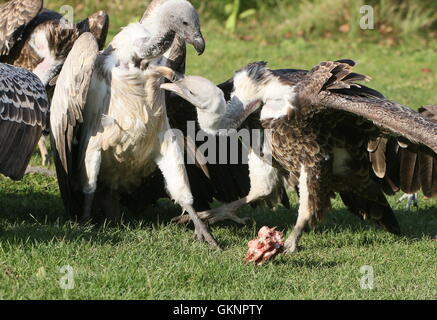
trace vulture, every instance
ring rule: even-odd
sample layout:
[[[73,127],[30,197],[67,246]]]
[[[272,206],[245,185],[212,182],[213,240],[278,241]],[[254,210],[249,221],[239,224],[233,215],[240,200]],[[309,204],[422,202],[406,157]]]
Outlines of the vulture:
[[[226,220],[230,220],[239,224],[246,224],[252,222],[251,218],[241,218],[234,214],[236,208],[242,205],[238,199],[247,196],[250,190],[250,181],[256,179],[260,182],[256,185],[262,186],[268,183],[269,188],[253,188],[252,193],[256,190],[263,195],[257,198],[262,200],[252,204],[253,206],[264,205],[272,208],[280,205],[289,208],[289,201],[288,196],[276,169],[261,161],[250,151],[252,146],[244,146],[238,139],[238,161],[231,161],[230,146],[233,141],[229,138],[202,133],[198,123],[195,108],[187,101],[174,93],[166,92],[166,98],[167,114],[171,128],[177,129],[184,137],[184,157],[188,178],[193,196],[193,206],[202,218],[211,224]],[[157,169],[151,175],[143,179],[141,186],[132,191],[124,192],[121,197],[121,202],[130,212],[142,212],[149,204],[155,204],[158,199],[168,197],[161,171]],[[167,66],[181,73],[185,73],[186,55],[186,43],[177,35],[171,47],[163,56],[159,64]],[[195,150],[203,145],[206,138],[208,142],[212,141],[216,146],[214,161],[188,161],[188,159],[196,159]],[[258,173],[249,177],[249,166],[255,166],[260,163],[263,167]],[[182,215],[172,219],[173,222],[186,223],[190,222],[189,215]],[[214,199],[229,204],[216,209],[209,210]],[[222,90],[230,95],[232,87],[227,83],[220,85]],[[195,131],[188,133],[190,124]],[[204,218],[214,212],[212,219]],[[222,149],[222,142],[226,142],[226,148]],[[249,148],[249,160],[247,156],[247,147]],[[223,161],[223,153],[228,159]],[[202,137],[201,139],[197,139],[193,136]]]
[[[56,78],[73,44],[81,33],[88,31],[92,32],[99,44],[101,50],[106,40],[109,23],[109,18],[105,12],[99,11],[70,28],[64,25],[63,15],[43,8],[43,0],[12,0],[0,6],[0,62],[11,64],[34,72],[46,86],[49,93],[49,100],[53,92],[53,87],[56,82]],[[44,165],[47,159],[48,155],[43,138],[38,142]]]
[[[300,202],[297,222],[285,245],[286,252],[295,252],[298,248],[298,242],[306,225],[315,226],[331,207],[331,198],[338,192],[349,210],[366,220],[371,219],[388,231],[396,234],[400,233],[400,227],[384,194],[384,188],[373,170],[368,150],[368,143],[380,137],[393,137],[400,143],[409,145],[434,159],[437,148],[437,124],[418,113],[395,102],[386,99],[379,92],[355,82],[369,80],[368,77],[352,72],[355,63],[351,60],[322,62],[310,71],[296,70],[281,70],[275,71],[268,69],[265,62],[251,63],[236,73],[232,79],[233,89],[230,101],[226,102],[223,91],[208,80],[197,76],[185,76],[165,67],[158,68],[159,72],[172,82],[160,86],[164,89],[176,93],[197,107],[199,125],[205,130],[218,133],[220,129],[238,128],[251,113],[259,112],[259,120],[266,133],[267,146],[271,148],[272,164],[280,170],[288,173],[292,179],[298,181]]]
[[[164,79],[156,70],[156,64],[169,62],[165,54],[170,49],[176,37],[192,45],[200,55],[205,49],[205,42],[201,32],[198,14],[187,0],[156,0],[150,4],[140,23],[133,23],[122,29],[104,51],[100,53],[95,38],[89,33],[83,33],[74,44],[59,75],[53,98],[50,117],[52,141],[55,151],[55,164],[62,197],[66,208],[72,217],[78,217],[81,224],[90,221],[92,213],[101,208],[109,220],[117,220],[120,214],[120,202],[122,194],[132,192],[141,185],[142,178],[150,176],[158,167],[162,173],[168,193],[190,216],[194,224],[197,239],[217,248],[217,243],[193,207],[193,197],[184,164],[182,147],[169,125],[164,90],[159,89]]]
[[[9,177],[14,180],[20,180],[24,174],[36,144],[42,132],[47,126],[46,122],[47,118],[49,103],[44,85],[36,75],[24,69],[6,64],[0,63],[0,173]]]

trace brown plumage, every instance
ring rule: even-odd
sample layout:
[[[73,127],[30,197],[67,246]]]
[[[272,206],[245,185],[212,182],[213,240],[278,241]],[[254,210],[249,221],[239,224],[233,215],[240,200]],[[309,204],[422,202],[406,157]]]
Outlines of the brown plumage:
[[[400,142],[395,138],[382,136],[369,142],[369,152],[374,171],[381,181],[386,187],[389,193],[394,193],[400,190],[409,194],[413,194],[421,190],[428,199],[437,195],[437,161],[429,149],[416,145],[410,143]],[[426,106],[419,108],[419,113],[433,121],[437,121],[437,106]]]
[[[379,92],[354,82],[370,79],[365,76],[352,73],[354,62],[350,60],[335,61],[322,62],[310,71],[298,70],[269,70],[263,62],[250,64],[236,73],[233,78],[233,87],[230,102],[226,102],[222,92],[208,80],[200,77],[179,75],[174,79],[172,71],[162,70],[163,74],[172,81],[172,85],[162,85],[164,89],[175,92],[191,102],[197,107],[198,117],[202,129],[215,133],[221,129],[232,128],[241,124],[243,119],[260,108],[259,118],[270,139],[273,162],[279,170],[288,172],[298,180],[300,195],[299,216],[292,234],[285,244],[288,252],[297,250],[298,242],[307,223],[315,225],[330,208],[330,200],[337,192],[351,211],[364,219],[371,219],[391,233],[400,233],[399,225],[384,195],[385,187],[373,172],[368,149],[383,148],[379,140],[369,145],[370,141],[382,136],[392,136],[400,143],[425,150],[434,158],[437,147],[437,124],[428,120],[418,113],[395,102],[387,100]],[[374,166],[379,176],[383,174],[384,162],[379,160]],[[410,174],[409,183],[413,186],[417,185],[417,176]],[[392,150],[392,145],[386,145],[386,151]]]
[[[12,0],[0,6],[0,56],[4,55],[8,55],[10,51],[14,46],[16,42],[21,40],[25,31],[27,24],[35,18],[42,9],[43,5],[43,0]]]
[[[109,18],[105,12],[101,11],[94,14],[70,28],[65,28],[62,21],[63,16],[56,12],[45,9],[42,9],[43,1],[18,0],[12,0],[0,7],[0,49],[0,62],[6,63],[21,67],[39,73],[36,68],[43,63],[45,59],[50,59],[56,64],[48,82],[55,78],[59,72],[61,67],[73,45],[81,33],[90,31],[96,37],[100,49],[102,49],[106,40],[109,22]],[[3,20],[1,17],[8,17]]]

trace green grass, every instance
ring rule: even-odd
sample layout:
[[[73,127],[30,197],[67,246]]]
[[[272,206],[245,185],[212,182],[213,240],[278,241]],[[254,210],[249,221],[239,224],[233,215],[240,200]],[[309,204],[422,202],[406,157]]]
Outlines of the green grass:
[[[38,176],[29,176],[17,183],[0,176],[0,299],[127,299],[131,298],[150,299],[437,299],[437,241],[430,240],[437,232],[437,200],[421,200],[419,209],[409,213],[403,212],[403,206],[390,199],[403,230],[403,236],[395,237],[357,219],[346,211],[340,201],[336,200],[333,209],[319,229],[304,235],[301,242],[305,249],[292,256],[281,255],[273,262],[261,267],[243,264],[243,258],[247,249],[247,243],[262,225],[275,226],[289,234],[296,218],[297,199],[293,194],[291,211],[241,208],[240,216],[253,216],[258,224],[254,226],[240,227],[230,224],[214,225],[211,230],[226,250],[217,252],[193,240],[193,230],[171,224],[170,219],[180,213],[180,209],[168,201],[161,201],[159,207],[151,208],[141,216],[127,215],[122,225],[115,227],[100,226],[94,229],[82,229],[67,221],[64,215],[56,179]],[[202,75],[218,83],[231,77],[233,72],[249,62],[257,60],[267,60],[272,68],[309,68],[325,59],[353,58],[360,62],[357,71],[372,76],[371,86],[393,99],[415,108],[425,104],[437,103],[437,44],[413,40],[400,46],[390,48],[367,42],[356,42],[348,38],[336,40],[324,39],[305,40],[301,38],[284,41],[271,45],[254,41],[243,41],[216,31],[218,26],[212,24],[203,29],[208,44],[205,54],[199,57],[190,49],[187,65],[188,73]],[[75,287],[71,290],[62,290],[59,285],[60,277],[59,268],[65,265],[73,266],[75,274]],[[362,291],[358,282],[362,276],[360,269],[364,265],[372,265],[375,273],[375,289]],[[32,163],[37,164],[39,159],[36,155]],[[421,72],[428,67],[433,72]]]

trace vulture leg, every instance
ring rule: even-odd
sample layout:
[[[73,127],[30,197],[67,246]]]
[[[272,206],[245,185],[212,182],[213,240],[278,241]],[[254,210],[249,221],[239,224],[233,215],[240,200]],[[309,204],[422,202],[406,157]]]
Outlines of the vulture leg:
[[[279,175],[277,170],[263,160],[254,152],[250,152],[248,160],[250,181],[251,187],[248,196],[214,209],[205,211],[199,213],[199,217],[210,225],[219,222],[229,220],[233,221],[239,224],[245,225],[254,221],[251,217],[239,218],[235,213],[240,207],[269,197],[282,182],[282,177]],[[189,216],[184,215],[179,217],[174,218],[173,221],[179,223],[188,223],[190,220]]]
[[[299,201],[298,218],[291,235],[288,238],[285,243],[285,253],[293,253],[297,252],[299,248],[298,243],[303,233],[308,225],[314,227],[317,221],[319,221],[323,218],[324,211],[330,208],[330,194],[327,187],[323,182],[330,181],[327,177],[330,166],[325,164],[319,164],[312,168],[306,168],[303,164],[300,171],[299,184]]]
[[[49,154],[45,143],[46,139],[47,138],[43,135],[40,139],[38,143],[38,147],[41,155],[42,161],[42,166],[46,166],[50,161]]]
[[[418,202],[417,193],[411,194],[406,194],[406,193],[400,197],[397,202],[398,203],[400,203],[407,199],[407,203],[406,210],[409,211],[410,211],[412,206],[418,208]]]
[[[299,180],[299,201],[298,218],[291,235],[288,238],[285,243],[285,253],[292,253],[297,252],[298,248],[298,243],[303,232],[305,228],[311,219],[314,212],[310,209],[309,202],[310,197],[308,189],[308,178],[307,174],[302,167],[301,174]]]
[[[94,197],[94,193],[85,193],[84,196],[84,203],[83,212],[82,216],[79,221],[80,225],[84,226],[85,225],[91,221],[91,216],[93,203]]]
[[[169,124],[167,124],[167,130],[164,130],[165,136],[161,138],[161,148],[160,153],[156,160],[156,162],[164,177],[166,187],[172,199],[173,199],[187,212],[195,227],[195,234],[198,240],[203,242],[204,241],[213,247],[218,248],[219,247],[215,239],[213,238],[204,222],[200,219],[198,214],[193,207],[193,199],[184,163],[183,151],[183,139],[177,139],[177,135],[171,131]]]
[[[96,150],[98,151],[88,152],[85,156],[85,160],[84,164],[85,168],[84,177],[85,182],[82,190],[84,194],[84,200],[83,211],[82,216],[79,221],[81,225],[84,225],[90,221],[91,219],[94,197],[95,193],[97,189],[97,184],[101,161],[101,150]],[[91,140],[89,145],[92,145]]]

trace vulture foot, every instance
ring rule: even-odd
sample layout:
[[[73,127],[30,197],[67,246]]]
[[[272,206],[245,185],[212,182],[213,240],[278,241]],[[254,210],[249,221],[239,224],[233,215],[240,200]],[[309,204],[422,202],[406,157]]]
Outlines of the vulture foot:
[[[284,253],[288,254],[292,254],[297,253],[300,249],[301,251],[302,247],[298,245],[299,240],[301,235],[301,232],[296,232],[296,230],[294,230],[290,237],[286,240],[284,247]]]
[[[195,229],[195,235],[198,241],[207,243],[212,247],[216,249],[221,249],[220,247],[209,231],[207,226],[200,218],[198,214],[191,206],[186,206],[188,207],[184,209],[187,211],[190,218],[193,222]]]
[[[418,202],[417,193],[413,194],[405,194],[400,197],[397,201],[397,203],[400,203],[407,199],[406,211],[411,211],[411,207],[413,206],[417,208],[418,208]]]
[[[198,213],[199,218],[203,221],[208,224],[213,224],[224,221],[229,220],[234,222],[238,224],[245,225],[253,224],[254,220],[250,217],[246,217],[242,218],[239,217],[234,213],[234,209],[226,204],[218,208],[201,212]],[[191,220],[188,214],[176,217],[171,221],[180,224],[188,224]]]

